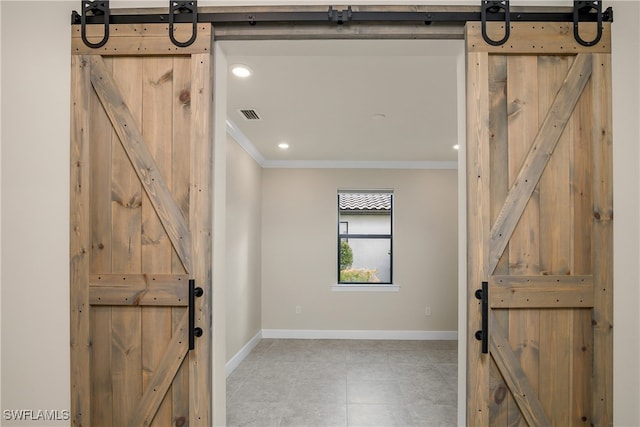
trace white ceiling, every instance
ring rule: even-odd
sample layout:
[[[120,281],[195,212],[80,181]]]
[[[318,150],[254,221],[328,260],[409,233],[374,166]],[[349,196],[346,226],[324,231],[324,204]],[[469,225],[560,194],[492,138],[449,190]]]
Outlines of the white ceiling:
[[[457,108],[457,61],[463,50],[463,42],[458,40],[307,40],[303,41],[219,41],[229,64],[245,64],[252,69],[254,75],[244,80],[229,73],[227,115],[232,135],[264,166],[354,165],[360,163],[365,167],[452,167],[457,159],[457,151],[451,147],[458,141]],[[248,121],[239,113],[239,109],[255,109],[262,118],[258,121]],[[278,148],[280,142],[287,142],[291,147],[285,151]]]

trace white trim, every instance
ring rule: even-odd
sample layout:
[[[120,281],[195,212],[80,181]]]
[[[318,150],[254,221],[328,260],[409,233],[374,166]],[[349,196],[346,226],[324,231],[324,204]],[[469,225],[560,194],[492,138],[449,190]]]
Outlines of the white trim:
[[[458,151],[458,160],[459,164],[458,173],[458,328],[459,336],[468,337],[467,328],[467,242],[467,172],[466,161],[467,157],[466,144],[466,51],[464,46],[458,54],[457,63],[457,99],[458,143],[460,147]],[[468,343],[466,339],[461,339],[458,344],[458,412],[457,425],[466,426],[466,413],[467,391],[466,383],[467,369],[467,347]]]
[[[226,118],[226,131],[262,168],[304,168],[327,169],[414,169],[437,170],[454,170],[458,168],[458,161],[353,161],[331,160],[267,160],[260,152],[251,141],[230,118]]]
[[[305,330],[283,329],[262,329],[262,338],[279,339],[364,339],[387,340],[458,340],[458,331],[409,331],[387,330]]]
[[[385,284],[379,285],[353,284],[335,284],[331,286],[332,292],[399,292],[401,286],[392,284],[390,285]]]
[[[259,331],[256,335],[247,342],[238,353],[231,358],[225,365],[226,371],[227,378],[240,364],[250,353],[253,350],[263,337],[263,332]]]
[[[226,121],[226,128],[227,132],[259,165],[263,166],[266,161],[265,159],[255,146],[250,140],[239,128],[231,119],[227,118]]]
[[[261,165],[265,168],[306,168],[329,169],[435,169],[439,170],[450,169],[456,170],[458,166],[458,161],[353,161],[331,160],[284,160],[265,160]]]

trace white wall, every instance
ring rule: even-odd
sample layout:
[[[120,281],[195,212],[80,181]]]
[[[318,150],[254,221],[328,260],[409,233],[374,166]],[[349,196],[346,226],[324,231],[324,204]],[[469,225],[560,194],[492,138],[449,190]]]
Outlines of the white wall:
[[[281,169],[265,169],[263,173],[263,276],[263,329],[457,331],[457,172],[452,170]],[[394,189],[394,251],[393,282],[401,287],[398,293],[332,292],[331,287],[337,281],[337,189]],[[432,306],[432,316],[425,316],[425,305]],[[301,313],[296,315],[295,306],[301,306]]]
[[[69,353],[69,180],[70,10],[80,4],[75,2],[16,2],[2,1],[2,135],[2,314],[2,366],[1,371],[2,409],[69,409]],[[27,32],[23,18],[29,21]],[[66,425],[66,421],[53,425]]]
[[[80,2],[76,0],[66,2],[48,1],[38,2],[1,0],[2,97],[1,198],[2,243],[1,302],[1,408],[24,408],[69,409],[68,201],[69,197],[69,22],[70,10],[79,9]],[[615,254],[614,415],[617,426],[640,426],[640,406],[636,402],[640,391],[640,328],[638,284],[640,280],[640,190],[640,151],[640,119],[638,77],[640,73],[639,33],[640,7],[636,1],[605,1],[615,9],[614,38],[614,183],[616,214],[614,250]],[[217,1],[209,0],[198,2],[202,5],[297,4],[332,4],[332,0],[225,0]],[[112,2],[113,6],[153,5],[166,6],[166,1],[120,1]],[[216,378],[214,390],[224,389],[224,360]],[[390,4],[391,0],[351,0],[349,4]],[[392,1],[397,4],[423,4],[427,1]],[[221,297],[214,301],[214,310],[225,295],[221,292]],[[224,325],[224,319],[214,319],[214,325]],[[477,5],[477,1],[462,1],[457,3]],[[446,3],[442,0],[427,2],[433,4]],[[516,3],[541,4],[546,1]]]
[[[227,222],[226,231],[227,235],[226,266],[226,348],[227,362],[247,344],[261,329],[261,206],[262,202],[261,191],[262,168],[229,136],[227,146],[227,181],[226,214]]]
[[[640,407],[637,400],[640,395],[640,304],[640,262],[640,200],[638,193],[640,178],[640,76],[640,33],[638,25],[640,21],[640,3],[634,1],[614,2],[614,23],[612,28],[613,96],[614,184],[614,322],[614,421],[621,426],[640,426]]]

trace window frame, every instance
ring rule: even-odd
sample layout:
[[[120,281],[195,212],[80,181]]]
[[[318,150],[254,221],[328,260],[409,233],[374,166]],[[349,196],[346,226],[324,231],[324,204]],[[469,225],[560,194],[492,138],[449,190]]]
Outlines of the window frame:
[[[337,287],[394,287],[393,282],[394,275],[393,272],[393,241],[394,223],[393,219],[394,215],[394,191],[389,189],[381,190],[367,190],[361,189],[353,190],[338,190],[337,195],[337,264],[336,268],[337,272]],[[351,239],[384,239],[389,241],[389,281],[379,282],[345,282],[341,281],[341,272],[340,268],[341,254],[341,243],[343,239],[348,242]],[[384,194],[390,196],[389,221],[389,234],[349,233],[348,221],[343,221],[341,217],[340,198],[341,194]],[[346,222],[347,233],[341,233],[341,226]]]

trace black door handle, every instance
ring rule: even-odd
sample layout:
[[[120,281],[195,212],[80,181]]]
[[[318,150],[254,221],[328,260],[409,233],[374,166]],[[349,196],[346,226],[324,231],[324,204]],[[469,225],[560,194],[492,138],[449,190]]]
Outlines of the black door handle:
[[[489,336],[488,317],[488,282],[482,282],[482,288],[476,290],[475,297],[481,301],[482,329],[475,332],[475,338],[480,341],[482,341],[482,354],[488,354],[488,340]]]
[[[195,347],[195,337],[199,337],[202,336],[203,332],[202,328],[198,327],[195,327],[195,298],[203,296],[203,288],[195,286],[195,279],[189,279],[189,294],[188,309],[189,323],[188,327],[189,337],[189,350],[193,350]]]

